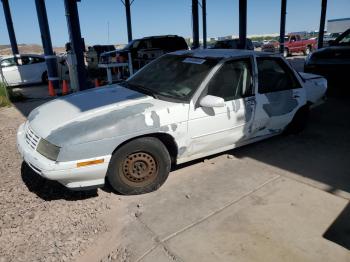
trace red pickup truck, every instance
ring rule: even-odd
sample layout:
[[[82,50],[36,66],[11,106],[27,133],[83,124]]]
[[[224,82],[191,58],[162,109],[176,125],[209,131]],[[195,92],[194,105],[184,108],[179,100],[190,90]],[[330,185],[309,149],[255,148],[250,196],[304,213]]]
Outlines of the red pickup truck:
[[[286,57],[291,55],[294,53],[298,53],[302,52],[306,55],[307,55],[311,52],[316,49],[317,42],[316,39],[303,40],[300,35],[296,34],[288,34],[285,38],[285,43],[284,54],[282,54]],[[279,44],[269,43],[267,44],[262,46],[262,51],[271,51],[275,52],[278,51],[279,45]]]

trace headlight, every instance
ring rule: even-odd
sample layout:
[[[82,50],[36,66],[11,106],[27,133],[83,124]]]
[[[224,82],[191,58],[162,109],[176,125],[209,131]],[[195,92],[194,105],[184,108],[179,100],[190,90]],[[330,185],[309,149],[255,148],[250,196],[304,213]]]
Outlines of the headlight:
[[[60,147],[54,145],[44,139],[40,139],[40,141],[38,145],[36,150],[41,154],[51,160],[56,161],[59,153],[60,151]]]

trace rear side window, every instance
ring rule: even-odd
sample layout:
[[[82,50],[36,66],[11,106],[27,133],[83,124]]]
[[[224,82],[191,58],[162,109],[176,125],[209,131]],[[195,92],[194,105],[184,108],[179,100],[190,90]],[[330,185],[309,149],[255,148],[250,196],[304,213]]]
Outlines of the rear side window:
[[[209,95],[221,97],[226,101],[237,99],[253,95],[253,91],[252,70],[250,59],[246,59],[229,61],[224,64],[214,76],[209,83],[207,88],[208,90],[207,94]]]
[[[29,57],[29,58],[31,62],[31,64],[40,63],[45,62],[45,59],[41,57]]]
[[[259,85],[258,89],[259,93],[265,93],[274,92],[292,89],[299,88],[301,87],[299,83],[293,73],[288,67],[282,59],[269,57],[270,58],[263,58],[259,57],[261,58],[257,58],[258,74],[258,79]]]

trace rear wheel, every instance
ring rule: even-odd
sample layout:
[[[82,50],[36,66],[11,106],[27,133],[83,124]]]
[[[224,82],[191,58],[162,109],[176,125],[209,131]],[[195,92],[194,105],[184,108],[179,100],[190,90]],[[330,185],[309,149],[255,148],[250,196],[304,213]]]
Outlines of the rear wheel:
[[[130,195],[147,193],[158,189],[166,180],[170,171],[171,163],[169,152],[162,142],[156,138],[150,137],[142,137],[134,140],[124,145],[113,154],[107,173],[107,178],[112,187],[118,192],[123,194]]]
[[[308,106],[304,105],[306,106],[301,107],[295,114],[292,121],[288,125],[285,130],[285,133],[288,134],[297,134],[304,130],[307,124],[309,116],[309,106]]]

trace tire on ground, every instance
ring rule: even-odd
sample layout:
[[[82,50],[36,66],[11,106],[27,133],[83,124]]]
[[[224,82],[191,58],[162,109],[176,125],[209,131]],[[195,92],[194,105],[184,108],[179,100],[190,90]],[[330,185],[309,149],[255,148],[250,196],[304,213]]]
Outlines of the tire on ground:
[[[306,105],[302,107],[295,113],[295,114],[292,120],[288,125],[285,130],[285,133],[288,134],[297,134],[304,130],[307,124],[309,116],[309,107],[310,106]]]
[[[112,156],[107,173],[107,178],[113,189],[122,194],[129,195],[141,194],[151,192],[159,188],[166,180],[169,174],[171,166],[171,159],[168,151],[164,144],[159,139],[152,137],[141,137],[127,143],[120,147]]]

